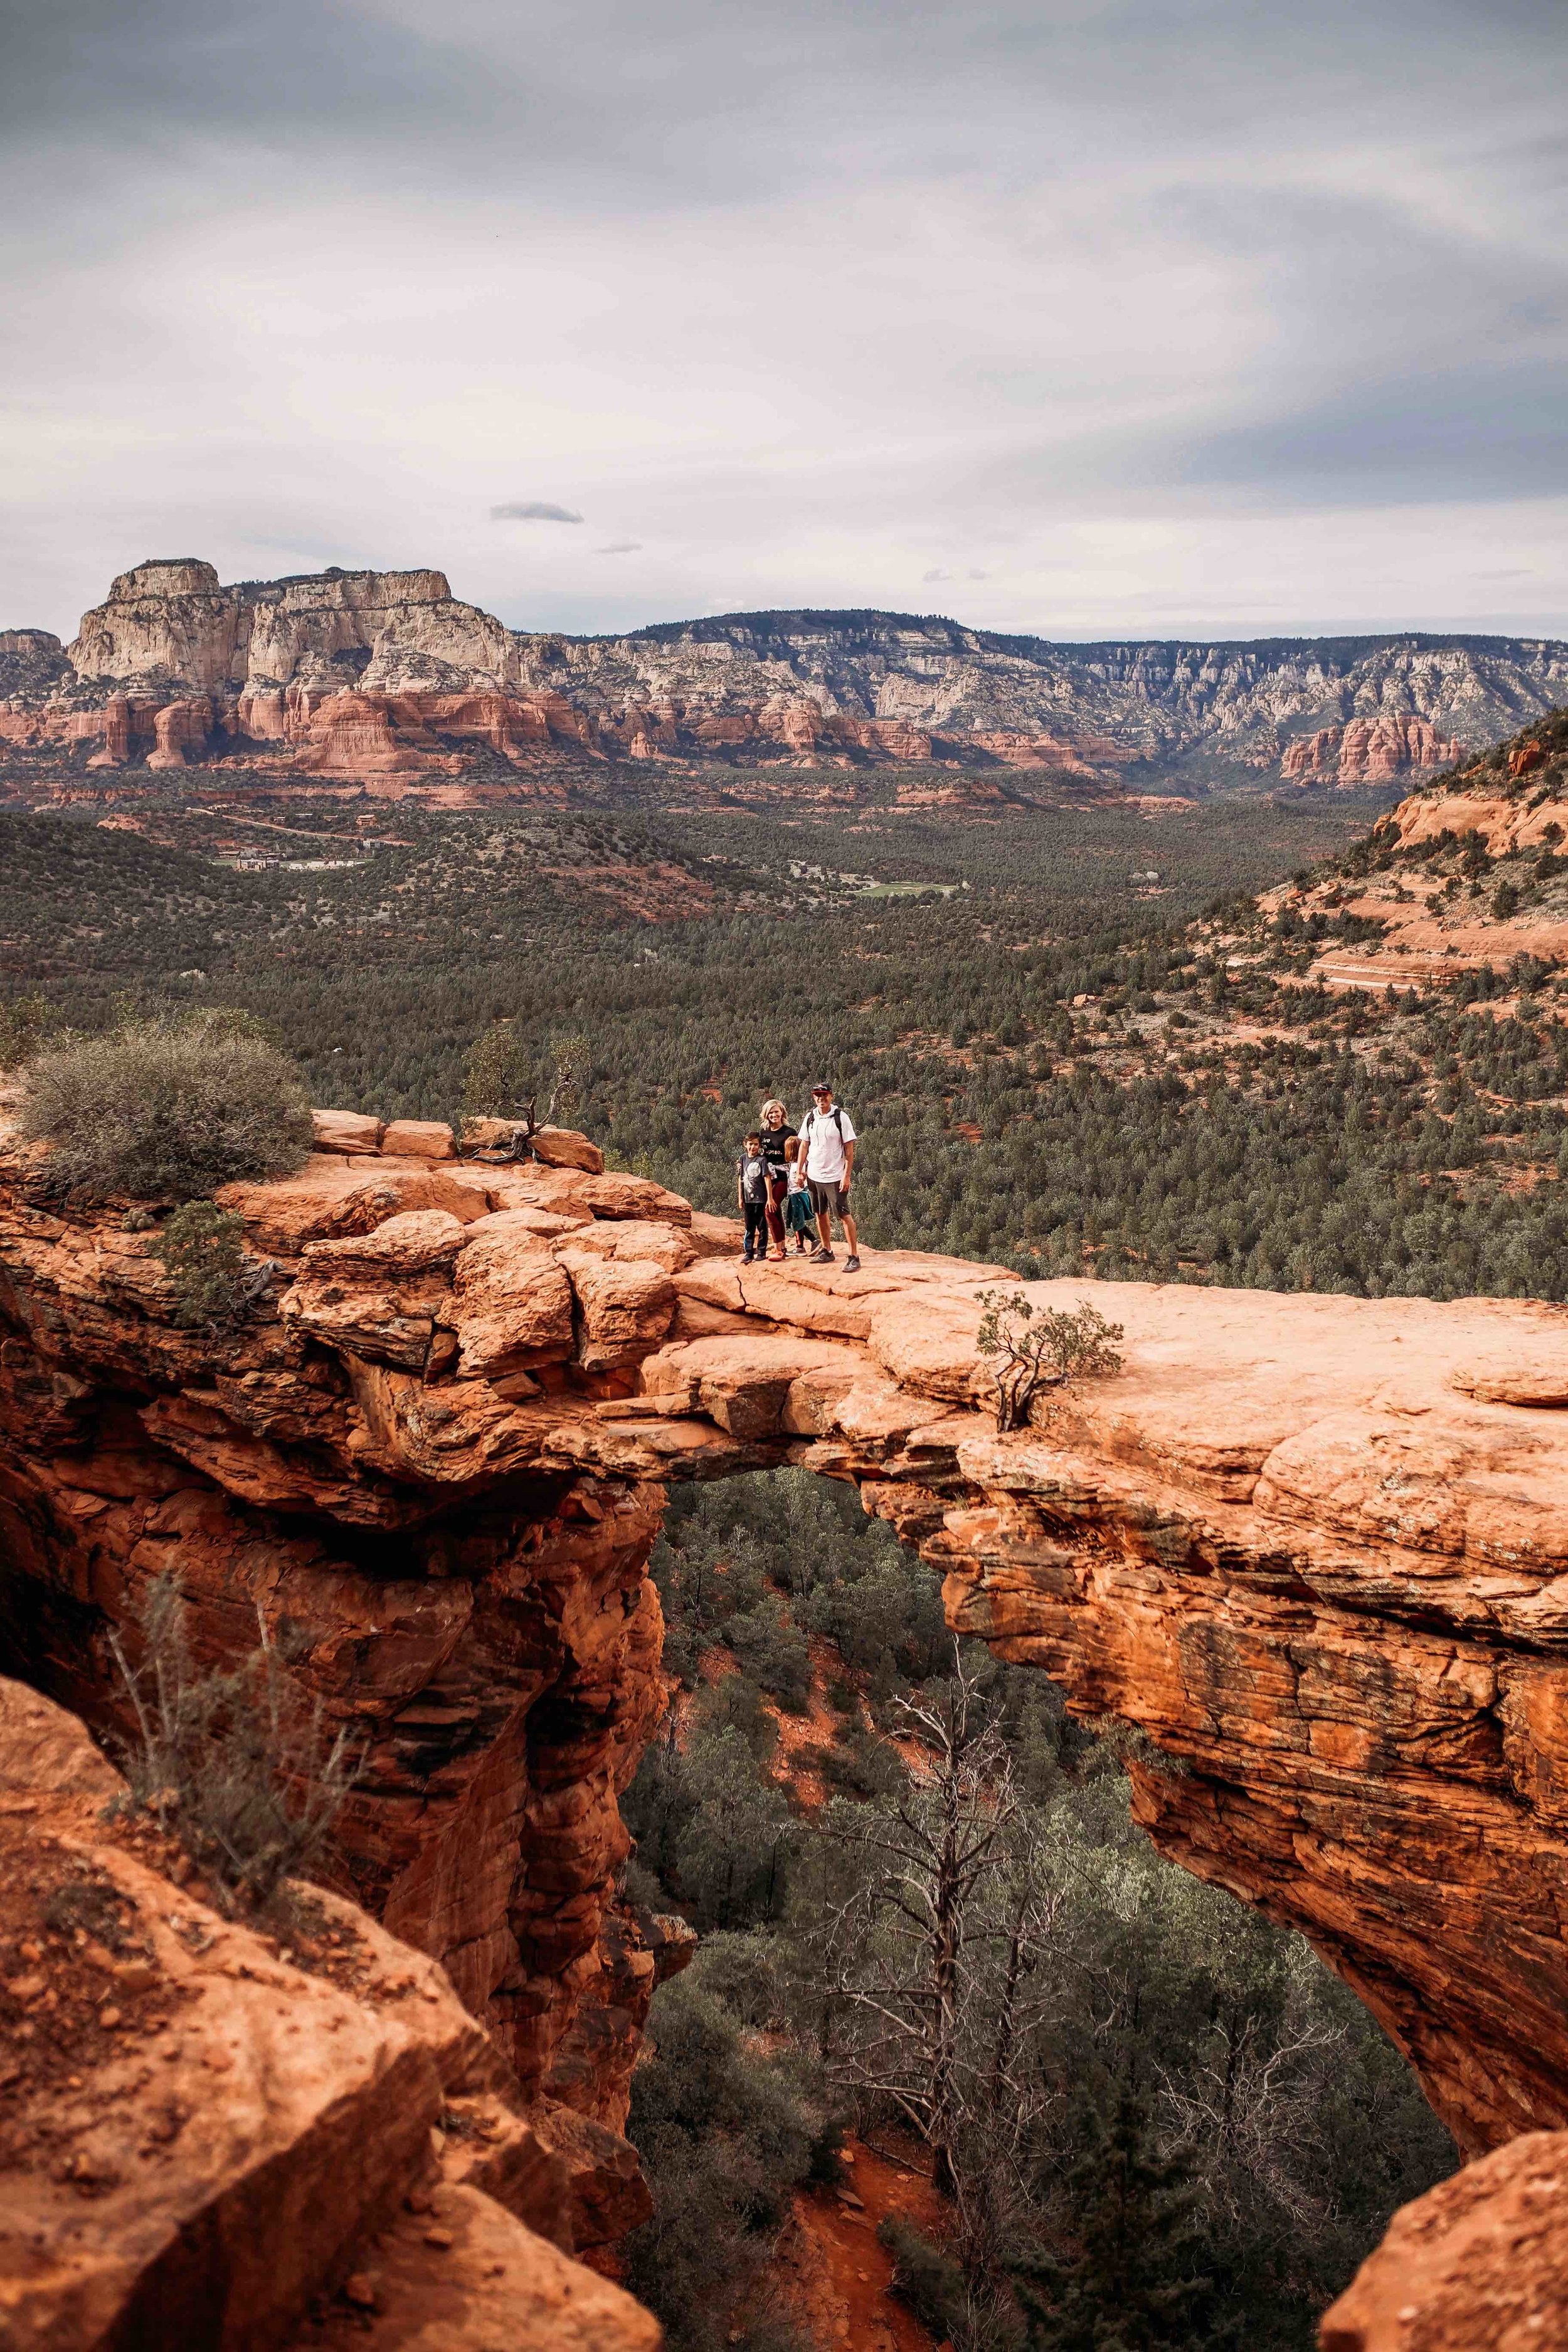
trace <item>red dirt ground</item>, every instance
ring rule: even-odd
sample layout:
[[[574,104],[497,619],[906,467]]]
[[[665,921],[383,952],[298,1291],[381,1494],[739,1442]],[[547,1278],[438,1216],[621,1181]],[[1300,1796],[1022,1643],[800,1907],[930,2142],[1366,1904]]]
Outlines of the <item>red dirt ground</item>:
[[[896,2164],[853,2137],[845,2143],[847,2164],[844,2193],[825,2188],[800,2194],[771,2270],[780,2287],[827,2352],[931,2352],[935,2341],[890,2290],[892,2258],[876,2239],[877,2223],[889,2211],[904,2214],[929,2237],[940,2233],[943,2210],[928,2179],[910,2165]]]

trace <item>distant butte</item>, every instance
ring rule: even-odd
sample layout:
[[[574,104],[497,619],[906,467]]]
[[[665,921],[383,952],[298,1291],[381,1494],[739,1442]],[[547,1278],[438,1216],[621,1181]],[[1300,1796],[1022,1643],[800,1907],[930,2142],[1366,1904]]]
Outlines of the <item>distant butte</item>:
[[[1549,640],[1422,635],[1257,641],[1066,644],[971,629],[940,617],[856,611],[737,614],[592,639],[509,630],[496,616],[454,598],[443,572],[343,571],[224,586],[209,562],[182,557],[148,561],[120,575],[68,646],[37,628],[0,631],[0,744],[68,775],[219,762],[321,783],[342,779],[394,798],[431,780],[528,797],[553,772],[598,765],[776,768],[785,788],[792,771],[916,768],[930,771],[922,793],[973,796],[1104,796],[1157,780],[1202,791],[1239,782],[1354,788],[1423,778],[1568,696],[1568,644]]]

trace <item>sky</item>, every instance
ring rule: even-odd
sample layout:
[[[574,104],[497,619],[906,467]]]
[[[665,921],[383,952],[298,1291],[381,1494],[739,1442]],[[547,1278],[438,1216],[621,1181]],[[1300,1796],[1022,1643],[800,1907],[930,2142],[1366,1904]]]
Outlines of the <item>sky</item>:
[[[115,572],[150,556],[204,555],[229,580],[342,566],[432,566],[513,626],[588,633],[760,606],[878,606],[1061,638],[1253,635],[1416,628],[1568,635],[1568,5],[1553,0],[11,0],[0,20],[0,624],[71,631]]]

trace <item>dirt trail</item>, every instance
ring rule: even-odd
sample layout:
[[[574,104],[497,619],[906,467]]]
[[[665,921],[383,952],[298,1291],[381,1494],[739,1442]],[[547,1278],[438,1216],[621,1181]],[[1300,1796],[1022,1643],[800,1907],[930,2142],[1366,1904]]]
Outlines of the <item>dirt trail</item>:
[[[941,2227],[943,2210],[928,2179],[910,2166],[894,2164],[852,2137],[844,2144],[847,2161],[844,2189],[819,2189],[801,2193],[772,2267],[772,2276],[827,2352],[932,2352],[936,2341],[890,2290],[893,2260],[876,2237],[877,2223],[889,2211],[904,2214],[928,2236]]]

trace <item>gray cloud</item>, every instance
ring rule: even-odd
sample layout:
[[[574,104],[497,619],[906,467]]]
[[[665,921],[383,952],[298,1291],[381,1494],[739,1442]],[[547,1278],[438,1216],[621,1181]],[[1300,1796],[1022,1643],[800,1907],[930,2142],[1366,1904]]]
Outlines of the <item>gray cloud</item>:
[[[492,506],[489,510],[491,520],[544,521],[579,525],[584,520],[582,514],[552,502],[537,500],[509,502]]]
[[[0,91],[1,619],[70,629],[112,573],[158,544],[190,544],[232,578],[354,562],[431,563],[518,625],[591,629],[747,604],[917,604],[926,582],[963,578],[965,617],[996,626],[1087,635],[1194,626],[1521,625],[1568,631],[1568,263],[1561,237],[1568,17],[1557,0],[1321,0],[1310,12],[1247,0],[991,0],[977,13],[930,0],[61,0],[11,15]],[[581,531],[497,532],[488,520],[577,520],[543,499],[487,507],[520,450],[649,558],[617,573]],[[1533,614],[1500,614],[1488,582],[1529,579]]]
[[[623,541],[604,545],[594,551],[598,555],[614,556],[641,551],[641,542],[634,541]]]

